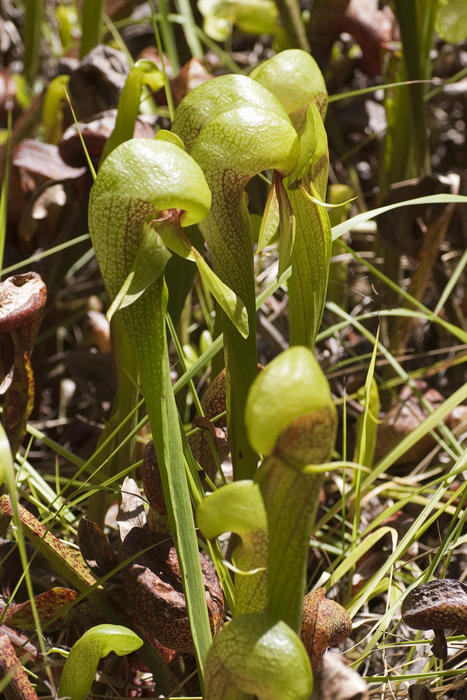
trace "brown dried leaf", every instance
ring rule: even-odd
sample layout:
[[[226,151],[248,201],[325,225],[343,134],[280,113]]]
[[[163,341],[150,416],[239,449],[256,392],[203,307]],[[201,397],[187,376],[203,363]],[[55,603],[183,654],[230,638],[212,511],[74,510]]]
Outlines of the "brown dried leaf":
[[[14,101],[16,93],[16,84],[11,73],[8,69],[3,69],[0,73],[0,118],[3,122],[6,116],[7,112],[13,109]],[[0,34],[2,30],[1,25],[2,21],[0,18]]]
[[[72,104],[79,120],[85,119],[105,110],[117,107],[120,94],[129,71],[125,53],[104,45],[99,45],[87,54],[70,76],[69,89]]]
[[[170,529],[168,519],[161,478],[153,442],[152,440],[145,445],[143,460],[143,486],[145,495],[150,505],[148,516],[147,525],[150,530],[155,533],[170,533]]]
[[[381,62],[382,52],[390,43],[393,37],[395,18],[389,7],[380,8],[377,0],[351,0],[342,19],[341,30],[349,33],[360,46],[363,55],[359,66],[364,73],[371,77],[381,75],[382,66]]]
[[[74,552],[67,548],[30,513],[23,507],[19,505],[19,516],[25,535],[45,557],[56,572],[67,580],[80,591],[87,591],[89,587],[95,585],[95,580],[83,562],[79,560]],[[6,528],[13,514],[12,507],[8,496],[4,495],[0,497],[0,527]]]
[[[41,142],[31,139],[24,139],[16,148],[13,154],[13,164],[18,167],[51,180],[62,180],[78,178],[86,172],[86,167],[72,167],[63,161],[57,146]]]
[[[218,467],[228,455],[230,447],[226,430],[226,419],[225,415],[215,421],[210,421],[216,416],[226,411],[226,396],[225,369],[211,382],[202,398],[201,403],[205,414],[204,418],[196,417],[193,423],[202,429],[190,436],[189,441],[193,454],[210,478],[214,479]]]
[[[117,113],[117,109],[111,109],[87,121],[82,121],[71,125],[66,129],[58,146],[59,153],[64,162],[74,169],[80,169],[82,165],[87,171],[87,161],[81,139],[83,139],[87,152],[96,168],[96,169],[105,144],[114,129]],[[155,129],[138,117],[135,122],[133,138],[153,138]]]
[[[42,625],[47,626],[47,630],[55,630],[60,629],[64,626],[62,616],[70,611],[70,604],[74,601],[77,596],[76,591],[66,588],[60,587],[56,587],[34,597],[35,605]],[[4,620],[11,627],[28,630],[34,630],[36,626],[30,601],[10,606],[6,612]]]
[[[12,592],[19,580],[23,571],[17,543],[6,539],[0,539],[0,572],[1,592],[4,598],[9,598]]]
[[[6,634],[0,634],[0,679],[12,676],[9,684],[3,691],[5,700],[38,700],[38,697],[33,688],[23,668],[16,655],[14,648]]]
[[[425,686],[420,684],[414,684],[409,687],[409,696],[410,700],[436,700],[436,696]]]
[[[154,546],[154,537],[146,530],[135,528],[126,536],[122,549],[122,556],[124,560],[139,554],[134,562],[125,567],[122,572],[125,589],[139,624],[143,624],[149,635],[154,637],[165,646],[182,652],[193,653],[193,645],[175,546],[169,541],[163,541]],[[217,632],[223,622],[224,605],[223,594],[212,563],[201,553],[201,566],[205,583],[207,604],[213,633]]]
[[[111,546],[107,537],[102,531],[97,524],[84,517],[80,519],[78,527],[78,536],[80,551],[86,563],[93,572],[98,578],[102,577],[113,569],[118,565],[118,560]]]
[[[314,671],[320,667],[323,655],[327,647],[336,645],[345,640],[352,633],[352,621],[343,607],[336,602],[325,598],[323,588],[321,588],[307,594],[304,599],[301,636],[302,641],[308,653]]]
[[[29,662],[35,662],[39,660],[40,654],[36,646],[29,641],[29,637],[19,633],[6,625],[0,625],[0,635],[6,634],[15,648],[17,654],[24,665]]]
[[[415,430],[428,414],[427,410],[422,406],[418,397],[409,386],[404,386],[400,392],[397,404],[386,413],[378,426],[375,454],[376,462],[399,444],[401,440]],[[432,435],[428,433],[423,437],[398,459],[396,464],[402,465],[418,461],[423,458],[436,443]],[[435,389],[429,388],[425,382],[417,381],[416,384],[419,391],[423,393],[424,398],[428,401],[434,410],[443,403],[444,397]]]

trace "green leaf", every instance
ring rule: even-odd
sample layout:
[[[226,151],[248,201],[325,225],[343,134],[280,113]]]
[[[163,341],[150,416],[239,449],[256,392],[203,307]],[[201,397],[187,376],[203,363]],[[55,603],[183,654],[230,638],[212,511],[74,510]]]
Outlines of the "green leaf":
[[[208,265],[201,254],[192,246],[192,252],[196,264],[204,282],[220,306],[224,311],[230,320],[244,338],[247,338],[249,334],[249,328],[248,315],[243,301],[225,284],[222,281]]]
[[[445,41],[449,43],[455,43],[464,41],[467,35],[467,4],[465,0],[438,0],[438,9],[436,21],[436,29],[440,37]]]
[[[117,116],[114,129],[106,143],[101,157],[101,161],[119,145],[133,137],[134,129],[140,106],[141,97],[144,86],[147,85],[152,91],[156,91],[164,85],[165,77],[153,61],[145,59],[139,59],[131,68],[120,96],[119,100]]]
[[[327,102],[327,91],[322,72],[313,57],[304,51],[297,49],[290,49],[281,52],[258,66],[250,74],[251,78],[259,82],[277,97],[289,115],[295,127],[300,134],[303,130],[307,111],[311,102],[316,104],[323,118],[326,114]]]
[[[274,34],[278,31],[277,16],[277,9],[275,3],[270,0],[199,0],[198,7],[204,18],[204,30],[208,36],[217,41],[225,41],[229,38],[234,25],[241,31],[254,34]]]
[[[363,212],[340,224],[332,228],[332,239],[335,240],[355,228],[360,224],[373,219],[381,214],[391,210],[406,206],[414,206],[424,204],[445,204],[452,203],[467,204],[467,196],[447,194],[439,194],[420,197],[414,199],[383,206],[369,211]]]
[[[110,321],[114,313],[119,309],[126,308],[136,301],[162,274],[171,255],[162,241],[156,230],[152,228],[150,224],[144,224],[139,247],[134,259],[131,269],[121,288],[112,303],[106,314],[107,320]]]
[[[274,178],[274,180],[269,189],[268,195],[262,218],[258,235],[257,253],[260,253],[263,249],[274,241],[279,225],[280,215],[278,194]]]
[[[392,535],[393,548],[395,548],[397,541],[397,532],[392,527],[384,526],[375,531],[370,534],[346,556],[344,560],[335,570],[326,584],[327,588],[332,587],[336,582],[341,581],[347,572],[354,567],[361,557],[367,552],[382,538],[388,533]]]
[[[155,135],[154,140],[160,140],[170,142],[177,146],[183,150],[185,150],[184,144],[181,138],[174,133],[168,130],[164,129],[160,129]]]
[[[300,136],[300,154],[296,165],[289,177],[289,181],[290,185],[302,180],[309,168],[314,154],[317,148],[318,142],[317,128],[318,120],[322,121],[316,106],[312,103],[307,109],[305,126]]]
[[[51,81],[47,89],[42,108],[42,123],[45,130],[45,141],[48,143],[57,144],[61,138],[63,121],[63,106],[66,101],[66,92],[70,78],[70,75],[59,75]]]
[[[222,533],[230,531],[242,535],[255,530],[266,528],[266,515],[260,490],[257,484],[249,480],[242,480],[223,486],[202,501],[197,510],[197,523],[202,533],[209,539],[216,537]]]
[[[364,388],[364,394],[362,403],[364,410],[357,423],[357,428],[356,453],[354,461],[362,465],[372,467],[376,444],[380,403],[378,388],[374,375],[378,345],[377,341],[374,346]]]
[[[282,183],[282,180],[278,180],[276,186],[278,192],[279,210],[280,214],[279,229],[279,255],[278,276],[279,278],[288,266],[290,262],[295,241],[296,227],[296,218],[293,212],[290,201],[288,197],[287,192]]]
[[[211,539],[225,532],[233,532],[239,535],[241,541],[233,553],[232,559],[236,570],[234,599],[235,597],[234,615],[264,610],[267,602],[267,588],[266,569],[268,558],[267,518],[259,486],[250,480],[242,480],[225,485],[206,498],[197,508],[197,522],[204,535]]]
[[[128,628],[118,625],[102,624],[87,630],[79,640],[73,646],[65,663],[60,681],[58,692],[59,696],[68,696],[73,700],[83,700],[90,691],[97,667],[100,660],[111,652],[121,656],[131,653],[141,647],[143,642],[137,635]]]

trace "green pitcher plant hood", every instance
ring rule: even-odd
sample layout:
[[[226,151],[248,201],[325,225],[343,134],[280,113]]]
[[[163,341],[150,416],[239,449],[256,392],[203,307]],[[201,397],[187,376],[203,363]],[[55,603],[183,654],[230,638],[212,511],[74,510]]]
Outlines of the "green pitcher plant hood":
[[[257,377],[250,390],[246,406],[245,417],[249,438],[255,450],[260,454],[267,455],[272,452],[282,431],[296,418],[319,411],[325,407],[335,411],[328,382],[321,369],[313,353],[305,347],[295,346],[277,356]]]
[[[207,215],[211,204],[211,193],[201,170],[194,160],[182,149],[166,141],[150,139],[132,139],[119,145],[106,159],[99,171],[91,192],[89,210],[89,225],[96,256],[99,262],[104,280],[112,297],[116,295],[129,272],[139,246],[139,235],[144,222],[157,217],[160,211],[175,209],[182,210],[181,223],[183,227],[197,223]],[[127,221],[131,216],[132,228],[128,228]]]

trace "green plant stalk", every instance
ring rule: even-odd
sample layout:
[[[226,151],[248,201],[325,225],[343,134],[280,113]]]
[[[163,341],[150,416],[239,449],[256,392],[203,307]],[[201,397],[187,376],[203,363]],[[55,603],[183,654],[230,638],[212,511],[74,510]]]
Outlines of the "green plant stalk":
[[[329,274],[330,280],[328,299],[339,305],[345,309],[347,308],[348,268],[347,264],[340,260],[330,264]],[[347,185],[341,185],[335,184],[329,186],[328,193],[328,200],[331,204],[335,205],[343,203],[341,207],[336,207],[329,212],[329,217],[331,226],[336,225],[348,217],[349,205],[345,203],[354,196],[354,190]],[[332,242],[331,257],[337,257],[339,253],[338,243]],[[342,424],[345,426],[345,419]]]
[[[224,320],[224,338],[226,354],[229,435],[232,442],[232,458],[236,479],[250,478],[256,469],[257,458],[249,445],[243,420],[243,414],[247,391],[257,373],[255,323],[255,298],[251,226],[243,189],[252,176],[266,169],[277,169],[285,173],[293,167],[297,151],[297,135],[283,109],[271,93],[244,76],[220,76],[200,86],[187,95],[176,110],[173,131],[183,139],[187,150],[203,169],[212,194],[212,205],[210,213],[199,225],[206,241],[214,270],[224,283],[233,290],[244,303],[248,314],[249,338],[243,339],[229,321]]]
[[[8,137],[6,145],[5,160],[5,166],[0,196],[0,275],[6,274],[6,270],[2,272],[6,235],[7,211],[8,195],[9,189],[10,167],[11,144],[12,112],[9,108],[8,115]]]
[[[295,243],[291,258],[292,272],[288,285],[290,341],[290,345],[302,345],[313,348],[324,311],[329,274],[332,245],[331,228],[327,211],[321,206],[311,201],[298,189],[287,189],[297,223]]]
[[[312,352],[304,347],[295,346],[277,356],[259,375],[252,386],[248,398],[245,417],[251,442],[257,451],[267,456],[255,479],[259,485],[267,514],[268,536],[268,612],[274,618],[284,620],[296,633],[300,630],[305,583],[306,564],[310,533],[316,514],[323,475],[322,469],[315,466],[329,461],[335,439],[337,419],[328,384]]]
[[[426,71],[422,69],[419,26],[417,15],[417,9],[415,0],[410,2],[403,0],[395,0],[394,5],[397,18],[399,22],[405,66],[408,80],[419,80],[426,77]],[[425,115],[425,109],[423,96],[425,89],[423,84],[417,83],[409,87],[409,98],[411,114],[412,134],[412,141],[416,166],[418,175],[430,173],[430,164]],[[426,55],[426,44],[424,47]]]
[[[278,10],[282,26],[284,30],[288,48],[294,48],[301,49],[306,52],[310,52],[310,46],[306,34],[305,29],[301,15],[299,3],[295,0],[274,0]]]
[[[268,612],[276,618],[285,621],[296,633],[300,631],[304,596],[306,592],[306,568],[310,537],[319,504],[319,494],[324,477],[324,473],[313,473],[312,469],[296,469],[285,464],[283,460],[273,456],[265,461],[258,473],[258,479],[268,517],[269,550],[268,555]]]
[[[137,350],[136,355],[141,377],[142,390],[145,400],[167,501],[171,529],[174,534],[183,582],[190,581],[183,586],[188,612],[196,611],[190,617],[195,649],[201,680],[203,676],[203,665],[211,640],[211,635],[205,600],[204,587],[199,561],[198,547],[185,471],[182,441],[179,426],[179,419],[171,382],[166,333],[165,316],[168,292],[162,279],[151,286],[151,306],[148,302],[148,293],[134,304],[140,307],[122,310],[125,325],[134,339]],[[147,330],[141,335],[141,324]]]
[[[41,0],[25,0],[26,20],[26,32],[24,40],[25,47],[24,66],[24,73],[27,81],[30,86],[36,75],[39,63],[39,56],[41,35],[42,23],[42,4]]]
[[[119,99],[118,110],[114,130],[105,145],[101,157],[101,163],[116,146],[133,137],[134,129],[137,117],[139,113],[140,103],[143,87],[147,84],[154,92],[164,85],[164,77],[156,64],[152,61],[143,59],[136,62],[131,68],[126,80]]]
[[[223,192],[219,192],[219,184],[208,181],[213,197],[213,205],[209,219],[200,223],[200,229],[209,247],[213,267],[226,284],[235,292],[245,305],[248,314],[249,334],[247,338],[243,338],[226,316],[222,314],[227,374],[228,433],[232,446],[232,460],[236,479],[244,479],[252,476],[257,466],[257,458],[247,440],[243,418],[245,401],[249,388],[257,373],[256,337],[255,326],[255,297],[252,240],[249,214],[243,198],[243,186]],[[209,246],[209,241],[221,241],[223,245],[218,247]],[[223,225],[221,229],[217,226],[221,213]],[[227,270],[227,262],[232,262]]]
[[[80,51],[80,59],[84,58],[92,49],[99,44],[101,36],[102,21],[104,4],[103,0],[83,0],[82,5],[82,14],[81,23],[82,31]]]
[[[420,18],[419,23],[420,30],[419,35],[419,42],[421,51],[420,56],[420,61],[423,73],[423,77],[428,80],[431,76],[431,63],[430,52],[432,47],[435,34],[435,27],[438,4],[438,0],[416,0],[417,17]],[[426,93],[423,98],[426,100]]]
[[[170,376],[165,320],[167,290],[161,273],[167,259],[156,233],[145,227],[145,222],[158,217],[159,212],[173,209],[185,213],[183,218],[187,225],[194,224],[207,214],[210,203],[210,194],[200,169],[184,151],[172,143],[147,139],[135,139],[122,144],[110,154],[101,167],[91,192],[89,214],[89,226],[99,264],[111,299],[117,297],[130,274],[135,273],[137,291],[134,302],[119,311],[127,333],[136,350],[136,358],[160,470],[171,528],[176,546],[201,683],[203,678],[203,665],[211,640],[211,635],[195,530],[185,469],[179,422]]]
[[[164,49],[168,56],[170,63],[175,74],[179,71],[180,67],[177,46],[171,21],[169,19],[168,4],[166,0],[160,0],[157,4],[159,9],[159,13],[157,16],[154,10],[154,4],[151,0],[151,13],[154,27],[156,28],[158,20],[160,23],[160,31],[162,38]]]
[[[184,19],[182,26],[188,46],[193,57],[200,59],[204,58],[204,52],[196,30],[197,29],[195,20],[193,14],[192,7],[189,0],[176,0],[176,5],[179,13]]]

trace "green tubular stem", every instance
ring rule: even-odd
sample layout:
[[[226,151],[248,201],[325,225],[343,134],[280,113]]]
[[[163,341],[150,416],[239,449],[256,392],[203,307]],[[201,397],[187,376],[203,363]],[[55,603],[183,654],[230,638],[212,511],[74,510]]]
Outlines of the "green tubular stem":
[[[173,209],[185,211],[182,223],[188,225],[196,223],[209,211],[210,194],[201,170],[183,150],[172,143],[147,139],[135,139],[121,144],[107,158],[101,167],[91,192],[89,211],[89,227],[99,265],[111,300],[116,297],[138,258],[137,254],[147,237],[145,224],[151,217],[157,218],[158,212]],[[204,661],[211,642],[211,635],[197,541],[185,468],[179,421],[170,376],[165,320],[167,293],[163,275],[149,283],[140,297],[130,305],[119,310],[125,330],[134,348],[141,384],[153,435],[171,527],[176,546],[201,682],[203,678]]]
[[[296,632],[300,631],[306,583],[306,568],[310,534],[314,523],[319,502],[319,492],[325,475],[307,473],[289,466],[274,456],[267,459],[258,473],[258,477],[268,518],[269,549],[268,564],[268,612],[276,618],[283,620]],[[265,475],[261,478],[263,470]]]
[[[233,447],[232,455],[235,477],[239,479],[252,477],[258,461],[248,442],[242,416],[248,388],[257,373],[255,319],[255,298],[251,226],[243,190],[252,176],[267,169],[276,169],[283,174],[290,172],[298,156],[298,141],[296,132],[282,106],[269,91],[247,77],[228,75],[213,79],[193,90],[180,104],[176,112],[172,130],[184,141],[187,150],[203,170],[212,194],[212,205],[210,213],[199,225],[208,247],[214,271],[242,300],[248,312],[249,336],[244,340],[226,319],[224,326],[229,404],[229,432]]]
[[[337,423],[335,410],[327,381],[312,352],[308,348],[295,346],[280,354],[258,375],[249,393],[245,417],[251,442],[257,450],[267,455],[255,478],[261,492],[267,519],[268,543],[268,612],[273,618],[284,620],[296,633],[300,630],[305,583],[306,562],[310,535],[318,505],[322,476],[313,466],[329,461],[334,443]]]
[[[82,7],[82,32],[80,52],[80,59],[84,58],[93,48],[99,44],[101,35],[102,19],[104,4],[103,0],[83,0]]]
[[[124,323],[134,342],[140,372],[142,389],[151,426],[172,531],[175,535],[175,541],[180,564],[182,581],[190,580],[190,585],[183,586],[188,610],[198,610],[195,620],[191,617],[191,623],[199,627],[192,629],[197,659],[201,670],[211,640],[211,636],[205,600],[204,583],[200,569],[198,548],[187,481],[185,473],[182,440],[179,428],[179,418],[172,387],[167,345],[165,316],[167,300],[167,293],[164,280],[158,280],[147,291],[144,296],[127,309],[121,311]]]
[[[39,57],[41,34],[43,14],[42,3],[40,0],[26,0],[25,4],[26,18],[26,29],[24,39],[25,50],[24,61],[24,71],[27,81],[31,85],[36,75],[39,64]]]

